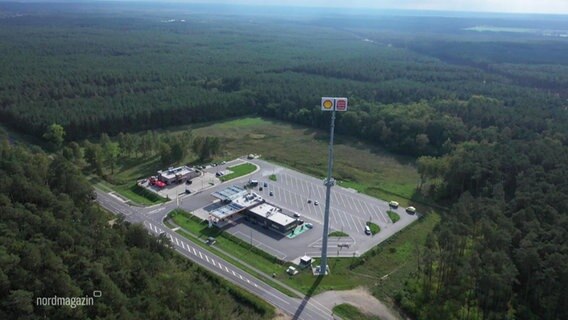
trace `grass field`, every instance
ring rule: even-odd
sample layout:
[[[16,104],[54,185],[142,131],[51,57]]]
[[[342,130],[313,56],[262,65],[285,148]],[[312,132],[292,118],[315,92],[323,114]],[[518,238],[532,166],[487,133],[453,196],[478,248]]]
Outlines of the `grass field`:
[[[395,223],[400,220],[400,218],[399,214],[391,210],[388,210],[387,213],[392,222]]]
[[[380,320],[379,317],[367,315],[363,313],[356,307],[350,304],[345,303],[335,306],[333,309],[333,313],[339,316],[345,320]]]
[[[320,130],[273,120],[258,117],[252,118],[248,117],[207,124],[195,125],[191,127],[195,135],[214,136],[222,138],[225,153],[219,157],[229,159],[252,153],[261,155],[263,159],[273,161],[317,177],[326,176],[328,145],[328,134]],[[384,199],[394,199],[406,206],[413,199],[417,198],[415,191],[419,176],[414,165],[414,159],[395,155],[379,147],[370,145],[339,135],[336,139],[334,150],[335,159],[334,174],[340,185],[353,188],[359,191]],[[188,126],[171,130],[185,130]]]
[[[220,178],[221,181],[228,181],[248,174],[253,172],[257,167],[253,164],[249,163],[245,163],[243,164],[231,167],[229,167],[227,168],[233,172],[231,173],[221,177]]]
[[[91,176],[87,178],[93,185],[104,191],[109,192],[114,192],[126,199],[139,204],[146,205],[152,205],[164,202],[168,200],[164,198],[143,188],[138,186],[134,183],[130,184],[114,185],[105,181],[98,177],[94,176]]]

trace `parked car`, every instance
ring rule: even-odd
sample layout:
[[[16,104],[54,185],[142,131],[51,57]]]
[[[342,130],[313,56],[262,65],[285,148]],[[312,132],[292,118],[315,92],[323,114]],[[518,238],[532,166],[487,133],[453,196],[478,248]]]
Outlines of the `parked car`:
[[[268,186],[267,182],[264,182],[263,186],[264,184],[264,187],[268,187]]]
[[[367,235],[371,235],[371,230],[369,226],[367,224],[365,227],[365,234]]]
[[[395,209],[399,207],[399,203],[395,201],[390,201],[389,204],[390,207],[395,208]]]
[[[259,191],[263,191],[263,187],[259,187]]]
[[[309,198],[307,201],[308,204],[311,204],[312,202],[311,198],[310,200]]]
[[[314,205],[317,205],[315,206],[319,205],[319,202],[318,201],[314,201]]]
[[[309,223],[307,223],[305,224],[306,228],[311,229],[313,228],[313,224]]]
[[[416,212],[416,211],[415,207],[411,206],[406,208],[406,212],[410,214],[415,214]]]
[[[270,191],[269,195],[272,196],[274,195],[272,191]]]
[[[301,215],[298,213],[294,213],[294,217],[299,218]]]

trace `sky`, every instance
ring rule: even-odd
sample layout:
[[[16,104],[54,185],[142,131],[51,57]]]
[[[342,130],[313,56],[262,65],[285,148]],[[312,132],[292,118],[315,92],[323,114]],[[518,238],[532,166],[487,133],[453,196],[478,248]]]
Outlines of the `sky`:
[[[339,7],[362,8],[395,9],[432,10],[455,11],[494,12],[525,13],[541,13],[568,14],[568,0],[158,0],[165,2],[217,3],[260,5],[312,6],[315,7]]]

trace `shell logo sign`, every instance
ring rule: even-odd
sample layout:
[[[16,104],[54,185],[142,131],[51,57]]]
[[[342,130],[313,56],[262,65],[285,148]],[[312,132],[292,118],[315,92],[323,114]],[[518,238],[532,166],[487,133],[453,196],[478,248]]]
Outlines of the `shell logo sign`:
[[[348,98],[328,97],[322,97],[321,102],[321,110],[326,111],[347,111],[348,102]]]

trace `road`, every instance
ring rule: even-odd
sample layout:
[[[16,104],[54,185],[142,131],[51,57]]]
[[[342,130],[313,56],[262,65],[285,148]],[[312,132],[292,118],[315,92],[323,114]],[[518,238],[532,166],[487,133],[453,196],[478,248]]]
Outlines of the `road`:
[[[142,224],[151,234],[158,235],[163,232],[170,240],[175,250],[188,259],[210,271],[222,277],[244,289],[262,298],[291,316],[295,319],[331,319],[332,311],[314,300],[307,298],[301,299],[289,297],[258,279],[234,266],[216,255],[202,249],[171,230],[163,224],[163,217],[177,206],[175,201],[160,205],[147,208],[132,206],[124,202],[119,198],[104,192],[97,190],[97,200],[102,207],[114,213],[123,215],[126,221]]]

